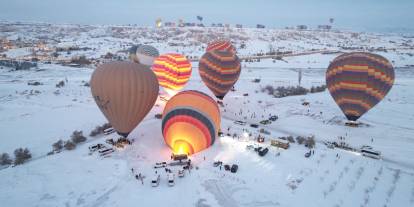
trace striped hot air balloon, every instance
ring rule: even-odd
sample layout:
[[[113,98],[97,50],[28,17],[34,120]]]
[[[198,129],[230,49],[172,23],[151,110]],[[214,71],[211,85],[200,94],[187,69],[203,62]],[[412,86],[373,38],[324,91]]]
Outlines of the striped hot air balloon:
[[[138,62],[144,65],[152,67],[150,66],[152,66],[155,59],[159,56],[159,52],[158,51],[155,47],[148,45],[141,45],[137,47],[136,52],[136,57]]]
[[[334,59],[329,66],[326,73],[326,84],[333,98],[345,115],[349,121],[355,121],[382,100],[390,90],[394,82],[394,71],[393,67],[387,59],[379,55],[362,52],[354,52],[352,53],[347,53],[339,56]]]
[[[160,87],[161,85],[165,89],[170,89],[176,91],[182,89],[188,81],[191,75],[192,67],[191,69],[191,64],[187,59],[187,58],[180,54],[175,54],[169,53],[171,54],[164,54],[155,59],[152,69],[155,73],[158,79]]]
[[[224,40],[216,40],[209,43],[206,49],[206,52],[214,50],[226,50],[231,52],[236,53],[236,49],[235,48],[231,43],[230,41]]]
[[[226,94],[233,86],[237,81],[240,75],[241,69],[240,58],[239,60],[238,56],[231,52],[223,50],[211,50],[213,51],[206,52],[201,58],[199,62],[199,72],[202,79],[205,84],[214,94],[217,98],[222,99]]]
[[[199,152],[211,146],[217,137],[220,126],[220,112],[216,102],[209,96],[201,92],[189,90],[181,92],[172,97],[167,103],[163,112],[162,131],[166,144],[176,153],[183,154],[181,153],[191,154]]]

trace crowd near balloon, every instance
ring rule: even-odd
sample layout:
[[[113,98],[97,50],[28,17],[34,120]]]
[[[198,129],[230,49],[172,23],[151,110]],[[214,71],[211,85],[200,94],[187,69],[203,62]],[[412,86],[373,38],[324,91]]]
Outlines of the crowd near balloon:
[[[219,107],[215,99],[200,91],[190,90],[181,91],[191,78],[192,68],[191,62],[182,54],[170,53],[160,54],[156,48],[150,45],[134,45],[129,50],[129,61],[118,61],[102,64],[93,72],[90,83],[92,95],[99,108],[116,131],[125,138],[142,121],[154,105],[158,97],[160,86],[172,96],[164,106],[162,117],[162,126],[160,130],[167,145],[175,152],[193,154],[201,151],[213,145],[219,133],[221,120]],[[387,59],[379,55],[363,52],[352,52],[340,55],[331,62],[326,71],[326,85],[331,95],[348,120],[354,122],[382,100],[390,90],[393,85],[395,76],[393,67]],[[240,59],[237,55],[236,49],[230,41],[220,39],[209,43],[199,61],[199,75],[204,84],[212,93],[215,97],[221,101],[239,79],[242,70]],[[227,105],[231,105],[230,101]]]

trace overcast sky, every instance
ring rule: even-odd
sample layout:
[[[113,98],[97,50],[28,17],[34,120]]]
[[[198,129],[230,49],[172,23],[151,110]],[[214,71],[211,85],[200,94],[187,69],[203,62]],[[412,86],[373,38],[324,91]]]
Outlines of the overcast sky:
[[[358,30],[381,31],[403,30],[414,31],[414,0],[249,0],[162,0],[0,0],[0,20],[15,21],[36,21],[56,23],[105,24],[135,24],[145,26],[153,25],[157,17],[161,18],[165,21],[175,21],[182,19],[189,21],[196,21],[196,15],[203,16],[206,24],[217,22],[234,24],[239,23],[246,25],[253,26],[259,23],[264,24],[269,27],[281,27],[305,24],[312,26],[320,24],[327,24],[330,17],[335,18],[334,25],[338,27]]]

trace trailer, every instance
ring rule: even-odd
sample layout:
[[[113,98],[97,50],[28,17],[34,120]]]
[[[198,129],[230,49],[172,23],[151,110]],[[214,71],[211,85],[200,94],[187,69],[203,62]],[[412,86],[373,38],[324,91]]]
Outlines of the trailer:
[[[285,149],[288,149],[289,147],[289,142],[286,140],[276,139],[272,139],[271,141],[271,145],[277,147]]]

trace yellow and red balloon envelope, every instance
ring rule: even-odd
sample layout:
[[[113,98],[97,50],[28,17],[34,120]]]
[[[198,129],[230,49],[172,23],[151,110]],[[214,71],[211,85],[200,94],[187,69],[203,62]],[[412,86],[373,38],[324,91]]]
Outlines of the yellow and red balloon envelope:
[[[164,87],[165,89],[169,89],[177,91],[183,88],[188,81],[191,75],[191,63],[187,59],[187,58],[180,54],[175,54],[171,53],[169,54],[165,54],[161,55],[157,58],[155,60],[152,66],[152,69],[156,75],[160,86]]]
[[[349,121],[355,121],[382,100],[390,90],[393,85],[395,76],[393,67],[387,59],[379,55],[362,52],[353,52],[341,55],[335,58],[329,66],[326,72],[326,84],[333,98],[345,115]]]
[[[162,131],[166,144],[176,153],[182,153],[191,154],[199,152],[211,146],[217,137],[220,126],[220,112],[217,103],[209,96],[201,92],[189,90],[178,93],[169,100],[166,105],[163,112]]]

